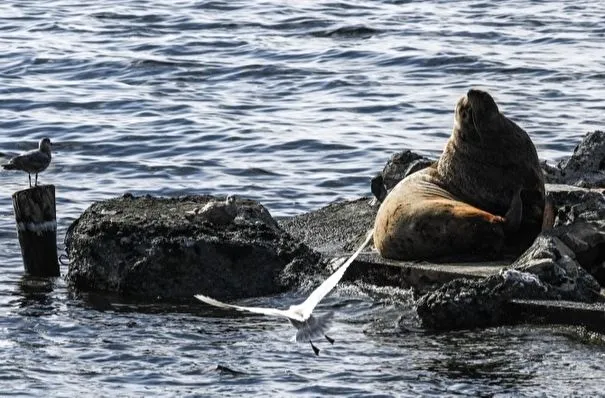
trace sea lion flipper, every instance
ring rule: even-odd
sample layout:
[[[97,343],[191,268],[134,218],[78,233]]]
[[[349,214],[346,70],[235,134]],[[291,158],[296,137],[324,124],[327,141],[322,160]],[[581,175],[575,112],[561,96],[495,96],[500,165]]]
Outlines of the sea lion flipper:
[[[523,215],[523,205],[521,197],[521,192],[524,188],[519,188],[513,196],[510,206],[505,216],[505,223],[504,225],[507,232],[511,232],[519,230]]]
[[[384,185],[384,180],[382,174],[377,174],[371,181],[371,191],[379,202],[383,202],[386,197],[388,193],[387,189]]]
[[[556,216],[556,212],[553,200],[549,197],[545,197],[545,205],[543,213],[542,232],[553,228],[555,222]]]

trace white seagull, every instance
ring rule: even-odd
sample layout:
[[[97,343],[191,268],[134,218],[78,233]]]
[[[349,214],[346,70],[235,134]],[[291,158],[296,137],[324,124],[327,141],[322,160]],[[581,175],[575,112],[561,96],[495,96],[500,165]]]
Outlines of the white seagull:
[[[297,332],[294,338],[296,342],[300,342],[309,341],[315,354],[318,355],[320,350],[313,344],[312,339],[323,336],[333,345],[334,340],[325,334],[331,323],[333,311],[321,316],[313,316],[312,312],[321,300],[337,285],[349,266],[359,254],[369,243],[373,235],[373,228],[368,234],[363,244],[357,249],[355,253],[318,287],[313,291],[305,301],[300,304],[291,306],[286,310],[274,308],[246,307],[228,304],[224,303],[203,295],[195,295],[194,297],[206,303],[217,307],[272,316],[287,318],[297,330]]]
[[[38,173],[44,171],[49,165],[51,161],[51,146],[52,144],[49,138],[45,137],[40,140],[38,149],[30,151],[14,157],[7,163],[2,165],[3,168],[7,170],[19,170],[27,172],[29,177],[29,185],[31,189],[31,173],[35,173],[35,186],[37,186]]]

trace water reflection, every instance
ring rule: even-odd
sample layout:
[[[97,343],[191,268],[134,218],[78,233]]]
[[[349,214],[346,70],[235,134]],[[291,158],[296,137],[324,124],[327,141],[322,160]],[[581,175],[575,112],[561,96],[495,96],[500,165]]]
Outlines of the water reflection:
[[[25,274],[21,277],[17,286],[17,290],[16,295],[19,297],[18,302],[20,308],[29,309],[33,312],[28,315],[45,315],[53,309],[53,304],[54,300],[53,295],[57,282],[58,277],[36,277]]]

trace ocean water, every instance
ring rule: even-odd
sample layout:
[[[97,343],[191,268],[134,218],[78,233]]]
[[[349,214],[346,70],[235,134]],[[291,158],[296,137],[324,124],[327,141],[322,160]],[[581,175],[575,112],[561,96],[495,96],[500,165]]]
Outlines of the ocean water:
[[[392,153],[405,149],[437,157],[452,129],[454,104],[471,86],[486,89],[493,95],[503,112],[529,132],[541,157],[554,164],[569,155],[585,133],[605,126],[605,4],[592,1],[309,1],[228,1],[108,0],[100,2],[5,0],[0,6],[0,154],[5,158],[33,148],[44,135],[55,143],[53,163],[40,177],[40,182],[57,186],[58,239],[62,241],[66,228],[93,202],[126,193],[164,195],[234,193],[261,201],[276,216],[292,216],[336,201],[370,195],[369,182]],[[309,347],[290,342],[294,330],[284,321],[212,310],[202,305],[175,306],[82,295],[69,291],[62,280],[35,280],[24,276],[12,213],[11,194],[27,186],[26,174],[2,171],[0,177],[0,395],[29,396],[501,396],[603,396],[605,347],[576,331],[562,328],[525,326],[433,334],[418,327],[408,290],[342,285],[318,310],[335,310],[334,345],[318,343],[323,353],[316,358]],[[284,306],[303,298],[304,291],[242,301],[247,304]]]

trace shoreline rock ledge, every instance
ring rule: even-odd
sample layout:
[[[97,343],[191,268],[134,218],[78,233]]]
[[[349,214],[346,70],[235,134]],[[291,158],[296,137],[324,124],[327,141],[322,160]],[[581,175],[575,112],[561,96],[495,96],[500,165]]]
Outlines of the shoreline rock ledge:
[[[262,205],[252,200],[238,199],[233,203],[231,217],[217,217],[226,199],[209,196],[191,196],[176,198],[137,197],[127,194],[122,197],[107,200],[93,204],[69,227],[65,240],[70,263],[66,279],[69,286],[81,291],[105,292],[156,299],[190,299],[194,294],[203,293],[219,299],[231,299],[275,294],[288,290],[296,280],[288,272],[299,268],[314,269],[320,261],[319,255],[281,229]]]
[[[330,204],[317,210],[276,221],[259,202],[243,199],[232,201],[210,196],[190,196],[179,198],[134,197],[130,195],[93,204],[70,227],[66,236],[66,247],[70,260],[67,283],[78,290],[102,292],[149,298],[190,299],[194,293],[203,293],[223,300],[268,295],[308,286],[308,280],[329,272],[326,265],[331,259],[349,256],[373,224],[378,202],[398,180],[432,163],[408,150],[392,157],[382,172],[370,184],[376,199],[364,198]],[[605,333],[605,293],[605,132],[596,131],[586,135],[570,158],[553,167],[544,163],[549,226],[519,258],[503,259],[492,264],[486,262],[442,264],[386,260],[373,251],[362,252],[344,276],[344,280],[381,286],[412,287],[417,297],[416,311],[423,327],[443,330],[492,326],[521,322],[539,323],[544,322],[589,325]]]

